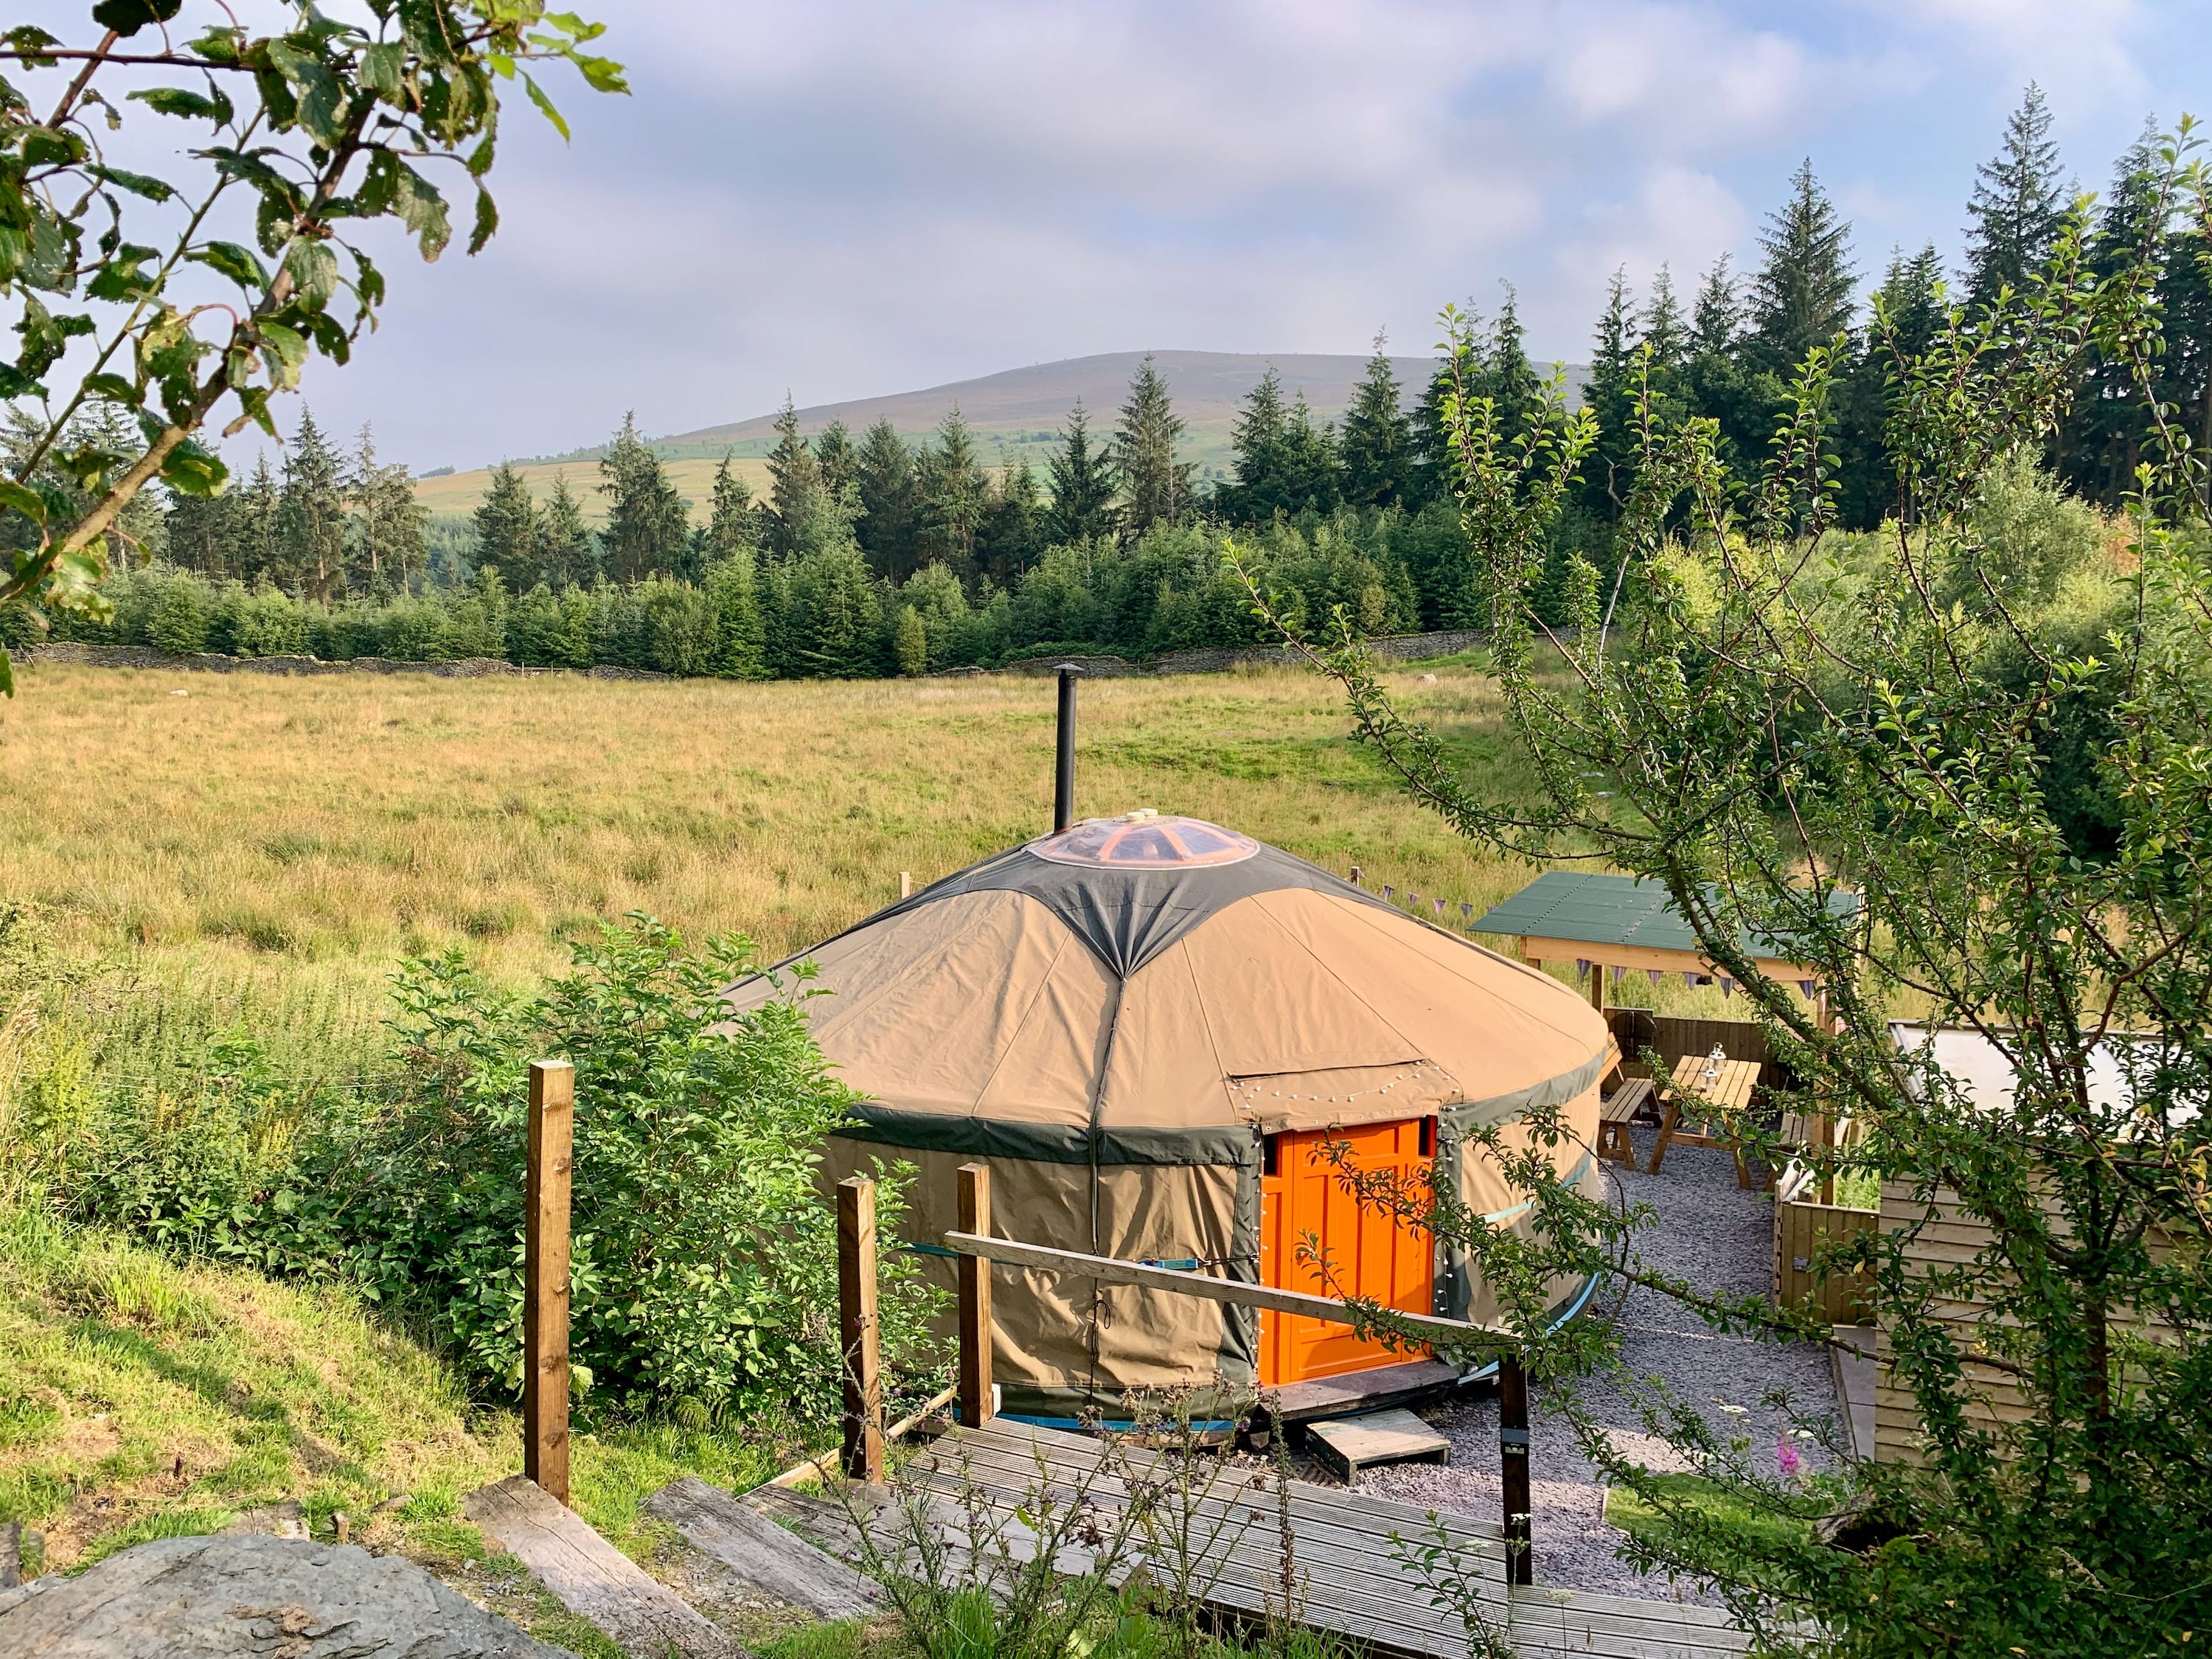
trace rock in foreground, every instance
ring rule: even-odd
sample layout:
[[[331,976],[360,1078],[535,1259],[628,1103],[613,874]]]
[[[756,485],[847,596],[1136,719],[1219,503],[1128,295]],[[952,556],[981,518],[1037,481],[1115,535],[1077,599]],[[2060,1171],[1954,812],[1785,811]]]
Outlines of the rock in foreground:
[[[566,1651],[538,1643],[508,1621],[483,1610],[409,1560],[301,1540],[218,1536],[160,1540],[121,1551],[74,1580],[52,1576],[0,1594],[0,1653],[19,1659],[561,1659]]]

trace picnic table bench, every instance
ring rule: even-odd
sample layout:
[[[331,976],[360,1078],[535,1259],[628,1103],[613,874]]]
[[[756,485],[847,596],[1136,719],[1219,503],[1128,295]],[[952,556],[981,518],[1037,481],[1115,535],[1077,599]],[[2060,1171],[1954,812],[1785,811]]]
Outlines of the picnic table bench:
[[[1711,1122],[1702,1115],[1708,1107],[1731,1113],[1747,1109],[1763,1067],[1759,1063],[1702,1055],[1683,1055],[1670,1068],[1674,1085],[1661,1091],[1662,1122],[1652,1155],[1650,1171],[1657,1174],[1667,1150],[1671,1144],[1726,1148],[1734,1154],[1739,1187],[1748,1190],[1752,1183],[1741,1144],[1728,1135],[1711,1133]],[[1692,1129],[1681,1127],[1686,1097],[1694,1114]]]

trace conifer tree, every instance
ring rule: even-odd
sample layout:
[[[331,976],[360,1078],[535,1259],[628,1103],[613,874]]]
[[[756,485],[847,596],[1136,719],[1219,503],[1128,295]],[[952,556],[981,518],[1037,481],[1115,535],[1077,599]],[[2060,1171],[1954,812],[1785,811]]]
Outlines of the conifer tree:
[[[709,520],[705,530],[708,562],[754,549],[758,540],[757,521],[749,486],[732,467],[731,454],[726,452],[718,465],[712,484]]]
[[[1625,267],[1616,269],[1608,281],[1606,303],[1596,327],[1585,398],[1597,422],[1596,443],[1581,479],[1579,507],[1589,517],[1610,521],[1627,492],[1629,461],[1634,447],[1632,431],[1638,375],[1634,316]]]
[[[963,575],[973,571],[976,537],[985,513],[986,481],[977,461],[972,434],[956,404],[940,422],[933,445],[926,446],[917,462],[917,485],[920,556],[925,561],[941,561]]]
[[[278,538],[281,489],[265,451],[257,456],[255,468],[245,488],[240,491],[233,522],[233,572],[249,585],[264,580],[280,581],[289,578],[279,553]]]
[[[887,416],[880,418],[865,434],[855,460],[855,484],[860,515],[855,525],[856,534],[872,568],[886,578],[901,581],[917,567],[915,456]]]
[[[539,512],[524,478],[513,465],[503,460],[493,469],[483,498],[472,516],[477,537],[477,565],[498,569],[514,591],[525,591],[537,578],[544,560]]]
[[[1717,451],[1733,465],[1744,456],[1759,456],[1765,435],[1755,431],[1760,412],[1749,393],[1749,382],[1743,360],[1744,308],[1727,252],[1718,257],[1701,283],[1692,312],[1688,343],[1688,359],[1683,375],[1688,404],[1718,422],[1722,438]]]
[[[773,514],[769,541],[778,556],[793,557],[798,550],[803,526],[814,521],[819,514],[821,482],[817,463],[805,440],[799,435],[798,417],[789,393],[775,422],[777,441],[767,459],[770,478],[769,501]]]
[[[975,562],[981,580],[1002,586],[1010,586],[1035,562],[1042,550],[1045,513],[1036,475],[1026,459],[1018,465],[1010,460],[1002,465],[990,489],[977,537]]]
[[[1482,363],[1484,388],[1495,404],[1500,430],[1510,437],[1516,437],[1534,425],[1542,405],[1542,383],[1526,355],[1524,331],[1517,313],[1517,295],[1509,283],[1504,287],[1504,301],[1488,332]]]
[[[2057,145],[2050,137],[2051,115],[2039,85],[2030,82],[2020,106],[2008,118],[2000,154],[1978,167],[1976,183],[1968,206],[1969,224],[1966,234],[1966,299],[1972,307],[1987,308],[2004,287],[2023,292],[2029,277],[2041,270],[2050,256],[2065,213]]]
[[[1676,296],[1668,267],[1663,263],[1653,281],[1651,289],[1638,320],[1639,344],[1649,348],[1654,372],[1676,368],[1686,359],[1691,348],[1691,330]]]
[[[553,487],[540,516],[538,566],[542,580],[557,594],[569,586],[588,586],[598,575],[600,562],[595,537],[585,523],[580,503],[567,483],[565,471],[556,471]]]
[[[927,632],[921,616],[912,605],[901,606],[894,635],[893,651],[898,672],[904,676],[915,677],[927,672],[928,656]]]
[[[1692,312],[1688,351],[1692,359],[1731,356],[1738,348],[1745,319],[1743,305],[1730,266],[1731,256],[1725,252],[1720,254],[1701,283]]]
[[[1412,492],[1414,442],[1412,424],[1402,406],[1401,386],[1386,349],[1387,337],[1378,331],[1366,372],[1343,416],[1338,446],[1345,501],[1355,507],[1389,507],[1406,505]]]
[[[242,575],[239,507],[246,491],[240,488],[206,496],[176,491],[167,495],[165,523],[165,551],[169,561],[214,580]]]
[[[1750,310],[1753,368],[1786,380],[1814,347],[1828,345],[1853,324],[1855,276],[1850,264],[1848,223],[1843,221],[1815,177],[1808,157],[1792,177],[1789,198],[1771,217],[1760,240],[1765,262],[1753,282]]]
[[[377,461],[370,423],[363,422],[345,484],[347,499],[354,512],[355,569],[363,569],[372,592],[404,586],[428,561],[425,527],[428,515],[416,497],[411,480],[404,465],[382,465]]]
[[[841,419],[833,419],[815,439],[812,447],[816,469],[825,490],[858,493],[858,456],[846,423]]]
[[[1929,348],[1946,322],[1942,262],[1931,242],[1910,258],[1893,249],[1882,286],[1876,291],[1865,350],[1858,355],[1837,392],[1838,512],[1846,529],[1874,529],[1899,507],[1899,482],[1887,435],[1892,379],[1900,357],[1915,358]]]
[[[1334,433],[1327,425],[1317,425],[1302,388],[1294,397],[1283,427],[1276,484],[1277,505],[1287,514],[1330,514],[1342,503],[1342,494]]]
[[[344,596],[349,546],[341,462],[303,404],[300,422],[284,459],[283,483],[273,534],[283,568],[304,597],[328,605]]]
[[[1085,412],[1079,397],[1071,411],[1060,450],[1048,461],[1048,478],[1052,501],[1046,516],[1046,537],[1050,544],[1066,544],[1111,535],[1115,530],[1114,502],[1118,489],[1109,448],[1091,446]]]
[[[1186,427],[1174,414],[1169,390],[1149,353],[1132,381],[1129,395],[1122,406],[1115,442],[1115,461],[1127,495],[1126,529],[1139,535],[1156,524],[1176,524],[1190,507],[1193,465],[1176,460],[1176,445]]]
[[[605,545],[609,572],[617,581],[635,582],[654,574],[680,574],[685,563],[689,541],[687,506],[669,479],[660,458],[637,432],[633,410],[626,417],[599,465],[603,477],[599,489],[610,501]]]
[[[1281,503],[1280,485],[1288,419],[1279,373],[1271,362],[1243,403],[1231,428],[1231,481],[1218,495],[1223,514],[1235,523],[1263,523],[1272,520]]]
[[[714,614],[720,647],[713,671],[726,677],[753,679],[765,673],[765,627],[759,588],[758,555],[758,519],[749,489],[726,453],[714,476],[709,521],[702,532],[702,586]]]

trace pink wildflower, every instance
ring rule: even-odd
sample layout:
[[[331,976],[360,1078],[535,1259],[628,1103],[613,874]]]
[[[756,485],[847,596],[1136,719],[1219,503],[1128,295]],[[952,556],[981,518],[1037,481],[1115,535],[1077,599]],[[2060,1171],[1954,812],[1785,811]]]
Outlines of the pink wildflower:
[[[1778,1441],[1777,1448],[1777,1460],[1780,1474],[1784,1480],[1793,1480],[1799,1474],[1802,1466],[1802,1460],[1794,1445],[1787,1439]]]

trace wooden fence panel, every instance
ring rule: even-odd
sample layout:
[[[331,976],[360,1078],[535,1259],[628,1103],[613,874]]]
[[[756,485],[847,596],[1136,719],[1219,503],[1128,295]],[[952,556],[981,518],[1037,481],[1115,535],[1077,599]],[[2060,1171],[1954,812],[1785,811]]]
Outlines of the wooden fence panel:
[[[1880,1212],[1802,1201],[1784,1201],[1775,1204],[1773,1293],[1777,1305],[1807,1305],[1832,1323],[1866,1323],[1873,1319],[1871,1289],[1863,1273],[1832,1273],[1816,1281],[1811,1259],[1824,1240],[1838,1245],[1881,1224]]]

